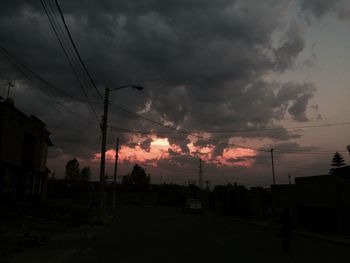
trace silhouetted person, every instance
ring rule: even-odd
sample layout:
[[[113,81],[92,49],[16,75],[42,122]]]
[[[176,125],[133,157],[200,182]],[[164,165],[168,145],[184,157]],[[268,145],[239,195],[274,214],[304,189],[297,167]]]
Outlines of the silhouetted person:
[[[283,244],[285,251],[289,251],[290,249],[290,243],[292,228],[292,219],[290,213],[289,207],[285,207],[283,213],[281,221],[281,236],[283,240]]]

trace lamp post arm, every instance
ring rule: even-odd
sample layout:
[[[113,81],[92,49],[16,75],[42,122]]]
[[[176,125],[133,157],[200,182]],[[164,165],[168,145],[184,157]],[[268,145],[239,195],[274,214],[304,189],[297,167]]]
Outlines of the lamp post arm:
[[[126,84],[128,85],[125,85],[118,87],[110,89],[110,91],[113,91],[126,88],[130,87],[133,88],[140,90],[144,89],[143,88],[142,86],[136,85]]]

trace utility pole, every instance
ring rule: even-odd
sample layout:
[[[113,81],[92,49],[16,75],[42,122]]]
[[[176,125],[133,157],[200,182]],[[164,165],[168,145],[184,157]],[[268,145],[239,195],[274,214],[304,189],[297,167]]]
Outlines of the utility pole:
[[[107,125],[107,116],[108,112],[109,94],[109,88],[107,87],[105,88],[104,109],[104,113],[102,119],[101,127],[102,135],[101,155],[100,170],[100,180],[99,207],[98,220],[101,224],[102,222],[102,217],[104,212],[105,202],[105,193],[104,189],[105,179],[105,157],[106,147]]]
[[[203,189],[203,181],[202,166],[202,160],[203,159],[199,158],[199,172],[198,185],[200,189]]]
[[[101,151],[100,174],[100,194],[99,192],[100,197],[99,204],[98,221],[102,224],[102,218],[104,210],[105,204],[105,195],[104,191],[105,179],[105,156],[106,148],[107,126],[108,111],[109,101],[109,93],[113,91],[122,89],[127,88],[133,88],[139,90],[143,90],[143,87],[138,85],[133,85],[127,84],[129,85],[125,85],[118,87],[110,89],[107,87],[105,87],[104,108],[104,113],[102,119],[101,127],[102,135]]]
[[[119,138],[117,137],[116,147],[115,164],[114,169],[113,192],[113,201],[112,203],[114,212],[116,209],[116,196],[117,180],[117,176],[118,160],[119,143]]]
[[[272,165],[272,169],[273,183],[275,186],[275,175],[274,164],[274,160],[273,153],[274,149],[272,148],[270,149],[271,157]]]
[[[10,81],[8,81],[8,86],[7,97],[8,99],[10,95],[10,91],[11,87],[14,87],[14,84]]]

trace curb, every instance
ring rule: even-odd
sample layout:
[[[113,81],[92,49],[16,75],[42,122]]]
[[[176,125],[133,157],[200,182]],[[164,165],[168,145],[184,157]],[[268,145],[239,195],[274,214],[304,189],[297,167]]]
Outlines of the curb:
[[[311,233],[295,230],[294,229],[293,234],[295,234],[301,236],[312,238],[320,240],[325,241],[332,243],[336,243],[341,245],[350,246],[350,237],[349,239],[345,238],[340,238],[329,236],[325,236]]]

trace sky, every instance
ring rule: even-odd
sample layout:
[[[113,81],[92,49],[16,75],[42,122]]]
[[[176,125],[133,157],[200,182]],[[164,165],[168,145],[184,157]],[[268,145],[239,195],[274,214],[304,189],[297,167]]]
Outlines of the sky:
[[[100,123],[103,112],[103,98],[105,87],[113,88],[135,83],[144,87],[143,91],[127,88],[111,92],[108,117],[107,150],[107,176],[113,173],[116,137],[120,143],[118,174],[126,175],[136,162],[151,174],[153,183],[175,183],[184,184],[198,180],[199,157],[203,160],[203,176],[211,185],[237,182],[249,186],[269,186],[272,182],[271,157],[269,149],[274,149],[276,183],[287,183],[289,174],[291,178],[328,173],[333,153],[339,150],[348,164],[350,159],[346,147],[350,142],[349,136],[350,92],[348,85],[350,81],[350,5],[348,1],[304,0],[295,1],[287,0],[177,0],[118,0],[58,1],[77,49],[95,85],[90,80],[79,61],[68,36],[54,0],[28,1],[13,0],[1,2],[0,19],[0,46],[47,83],[45,83],[21,66],[16,66],[4,54],[0,54],[0,95],[5,98],[9,79],[15,84],[10,94],[18,108],[28,115],[34,114],[46,123],[54,145],[49,150],[47,165],[59,177],[63,177],[66,162],[76,157],[82,166],[91,166],[93,179],[98,179],[101,145]]]

